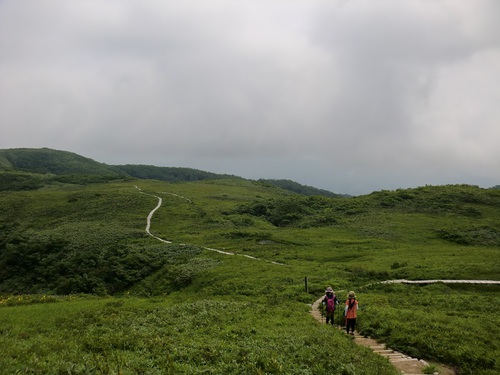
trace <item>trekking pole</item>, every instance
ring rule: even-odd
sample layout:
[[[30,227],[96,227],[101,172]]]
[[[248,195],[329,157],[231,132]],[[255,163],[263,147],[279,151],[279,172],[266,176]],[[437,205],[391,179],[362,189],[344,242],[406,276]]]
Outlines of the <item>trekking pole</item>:
[[[341,311],[341,306],[339,302],[338,309],[338,323],[337,323],[340,328],[342,327],[342,323],[341,316],[342,316]]]
[[[340,315],[338,311],[340,310],[340,304],[339,304],[335,307],[337,307],[337,326],[340,326]]]
[[[322,323],[324,323],[325,321],[326,323],[326,316],[324,306],[322,301],[320,304],[321,308],[322,319]],[[323,321],[323,317],[325,320],[324,322]]]

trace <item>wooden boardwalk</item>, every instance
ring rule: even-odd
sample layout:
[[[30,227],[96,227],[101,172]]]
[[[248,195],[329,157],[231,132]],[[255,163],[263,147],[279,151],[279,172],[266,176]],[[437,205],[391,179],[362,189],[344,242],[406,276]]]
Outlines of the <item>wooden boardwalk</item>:
[[[368,347],[374,352],[386,358],[399,370],[401,374],[412,375],[419,375],[424,374],[423,369],[428,366],[427,362],[421,359],[413,358],[403,353],[393,350],[382,343],[380,343],[371,338],[362,336],[357,332],[355,332],[354,341],[356,344]],[[319,309],[319,306],[323,298],[323,296],[313,303],[311,311],[311,315],[320,322],[324,322],[324,320]],[[439,372],[440,375],[452,375],[455,373],[450,369],[444,368],[442,372]],[[344,330],[341,326],[339,329]]]
[[[500,285],[500,281],[496,280],[452,280],[448,279],[440,280],[442,279],[426,280],[412,280],[400,279],[398,280],[390,280],[378,282],[378,284],[392,284],[396,283],[401,284],[431,284],[435,283],[454,284],[475,284],[496,285]]]

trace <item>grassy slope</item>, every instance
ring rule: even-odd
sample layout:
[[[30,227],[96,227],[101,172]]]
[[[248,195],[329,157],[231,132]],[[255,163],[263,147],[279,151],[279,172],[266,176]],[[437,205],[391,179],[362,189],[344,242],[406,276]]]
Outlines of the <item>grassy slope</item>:
[[[499,354],[498,313],[492,309],[475,307],[474,302],[494,306],[500,302],[497,288],[471,287],[466,288],[393,286],[361,287],[378,279],[407,278],[498,278],[500,267],[498,246],[461,245],[443,240],[435,229],[466,228],[481,226],[495,227],[500,220],[498,194],[474,201],[430,209],[414,202],[410,204],[389,193],[338,201],[337,206],[350,205],[336,226],[297,228],[276,228],[262,218],[236,212],[234,207],[257,200],[289,195],[284,192],[246,181],[226,181],[171,184],[141,180],[140,188],[163,198],[163,205],[154,215],[151,230],[155,235],[181,243],[212,247],[255,256],[260,260],[205,251],[181,264],[152,274],[130,290],[131,295],[158,296],[143,300],[134,298],[99,300],[86,299],[70,302],[2,307],[0,318],[3,328],[0,346],[9,350],[0,367],[15,369],[73,368],[75,373],[111,366],[109,373],[118,373],[118,368],[132,372],[169,369],[173,372],[244,373],[272,372],[279,373],[390,373],[390,368],[377,358],[350,344],[349,340],[323,326],[316,325],[306,313],[307,307],[330,284],[336,289],[355,289],[364,308],[360,313],[360,329],[419,355],[425,355],[462,368],[464,372],[483,374],[498,373],[499,367],[494,358]],[[145,216],[156,204],[156,198],[141,194],[127,182],[85,187],[2,194],[2,218],[15,214],[20,226],[69,233],[82,222],[91,222],[90,227],[120,227],[133,242],[147,248],[158,242],[138,233],[145,227]],[[457,208],[473,208],[483,214],[472,216],[455,213]],[[410,191],[412,195],[437,194],[445,188]],[[182,288],[174,288],[173,273],[184,278]],[[310,295],[304,292],[303,277],[308,275]],[[62,348],[55,338],[62,335],[69,343]],[[46,347],[26,355],[26,349],[38,347]],[[18,304],[14,299],[4,300],[3,305]],[[264,260],[282,261],[283,267]],[[166,192],[182,195],[191,201],[171,195]],[[331,361],[325,361],[325,353],[331,354]],[[481,190],[473,190],[479,196],[486,194]],[[38,315],[36,324],[30,319]],[[463,336],[464,324],[468,334]]]
[[[0,170],[12,170],[43,174],[49,173],[58,175],[69,174],[92,175],[109,175],[124,176],[127,174],[118,169],[71,152],[50,149],[48,148],[35,149],[29,148],[19,148],[15,149],[0,149]]]

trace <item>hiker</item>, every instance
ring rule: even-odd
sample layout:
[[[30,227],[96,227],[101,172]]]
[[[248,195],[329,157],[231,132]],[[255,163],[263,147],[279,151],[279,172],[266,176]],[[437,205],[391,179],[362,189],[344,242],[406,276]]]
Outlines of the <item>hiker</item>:
[[[345,312],[344,314],[346,318],[346,333],[349,334],[354,335],[357,314],[356,313],[358,309],[358,302],[355,295],[354,291],[350,291],[348,295],[348,299],[346,301]]]
[[[334,314],[336,306],[337,305],[339,304],[338,300],[332,288],[331,287],[327,287],[324,298],[322,301],[322,305],[325,306],[326,314],[326,323],[327,325],[331,319],[332,326],[334,323]]]

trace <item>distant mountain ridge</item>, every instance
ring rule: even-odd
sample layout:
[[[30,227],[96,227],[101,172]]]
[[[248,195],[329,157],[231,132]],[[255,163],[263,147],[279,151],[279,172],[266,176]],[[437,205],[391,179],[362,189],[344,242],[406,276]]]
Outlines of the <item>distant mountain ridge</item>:
[[[236,179],[244,179],[238,176],[225,174],[218,174],[191,168],[171,167],[161,167],[150,165],[137,165],[133,164],[121,165],[108,165],[69,151],[64,151],[47,148],[15,148],[11,149],[0,149],[0,190],[26,190],[37,189],[47,184],[54,183],[73,183],[82,184],[129,178],[158,180],[172,182],[211,180],[231,178]],[[300,184],[290,180],[260,179],[259,182],[270,185],[302,195],[318,195],[330,197],[337,197],[342,196],[332,192]]]
[[[192,181],[196,181],[210,179],[237,178],[241,179],[241,177],[237,176],[222,174],[218,174],[190,168],[172,167],[161,167],[150,165],[142,165],[129,164],[125,165],[118,165],[115,167],[131,176],[140,179],[152,179],[170,182]]]
[[[309,196],[315,195],[319,195],[329,197],[338,197],[343,196],[345,197],[349,195],[342,195],[338,194],[325,190],[306,185],[303,185],[291,180],[285,179],[260,179],[257,181],[267,184],[297,193],[298,194]]]

